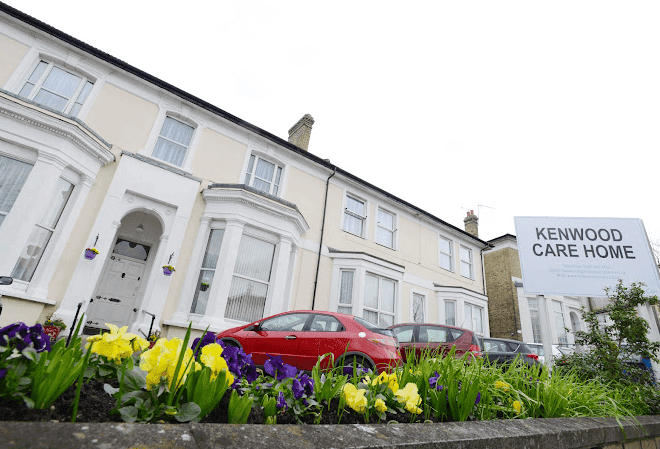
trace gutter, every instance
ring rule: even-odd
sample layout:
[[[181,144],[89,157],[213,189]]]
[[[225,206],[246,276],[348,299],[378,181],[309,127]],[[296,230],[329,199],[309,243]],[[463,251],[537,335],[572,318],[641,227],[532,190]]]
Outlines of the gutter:
[[[324,205],[320,238],[315,278],[311,310],[314,310],[319,272],[323,242],[324,230],[326,215],[327,207],[327,203],[330,179],[337,173],[337,169],[336,166],[333,172],[327,179],[326,182],[326,187]]]

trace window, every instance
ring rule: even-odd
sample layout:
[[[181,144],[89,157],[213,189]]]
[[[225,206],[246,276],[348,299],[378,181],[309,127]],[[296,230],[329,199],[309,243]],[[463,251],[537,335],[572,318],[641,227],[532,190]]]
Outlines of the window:
[[[44,214],[37,223],[20,257],[17,262],[11,275],[13,278],[28,282],[31,280],[48,243],[55,229],[73,190],[73,185],[60,177],[55,189],[55,195]]]
[[[465,328],[472,330],[479,335],[483,335],[483,309],[479,307],[466,303],[464,309],[465,313]]]
[[[190,312],[197,314],[204,314],[207,306],[209,293],[211,284],[216,271],[217,263],[224,233],[224,229],[211,229],[206,249],[202,263],[192,303]]]
[[[324,315],[319,314],[315,315],[311,325],[310,331],[315,332],[339,332],[345,330],[344,326],[335,317],[328,315]]]
[[[282,174],[282,167],[275,164],[264,159],[259,156],[251,155],[248,166],[245,178],[245,184],[266,193],[274,196],[278,196]]]
[[[225,313],[225,318],[248,322],[255,321],[262,318],[268,290],[275,248],[274,244],[244,234],[241,239],[233,277],[228,297]]]
[[[343,230],[352,234],[363,237],[366,218],[366,202],[350,195],[346,195],[346,205],[344,217],[344,223]]]
[[[528,304],[530,312],[532,330],[534,343],[542,343],[541,337],[540,326],[540,321],[538,307],[538,298],[528,298]]]
[[[412,314],[413,322],[418,323],[425,323],[425,313],[424,300],[424,296],[419,294],[413,293],[412,310]]]
[[[395,308],[395,300],[396,282],[392,280],[384,278],[371,274],[367,274],[365,278],[364,306],[363,311],[363,318],[368,321],[381,327],[388,327],[394,324]]]
[[[377,218],[375,242],[389,248],[394,249],[395,215],[379,208],[377,214]]]
[[[170,117],[166,117],[164,122],[153,152],[153,157],[157,158],[174,165],[179,166],[183,164],[188,147],[190,144],[194,130],[193,127]]]
[[[0,155],[0,226],[10,211],[28,176],[32,168],[32,165],[22,162]]]
[[[306,323],[310,316],[310,313],[288,313],[290,314],[285,314],[274,317],[263,322],[260,330],[276,332],[299,332],[303,330]]]
[[[19,96],[26,98],[51,109],[74,116],[78,114],[93,87],[93,83],[85,78],[58,67],[51,63],[41,60],[26,82],[19,93]]]
[[[447,328],[436,326],[420,326],[419,333],[419,343],[444,343],[449,340],[453,341],[453,338],[449,332]]]
[[[455,326],[456,320],[456,303],[452,301],[448,301],[446,302],[445,303],[445,324]]]
[[[466,247],[460,246],[460,274],[467,278],[473,279],[473,272],[472,251]]]
[[[447,270],[452,271],[452,261],[453,257],[452,246],[452,241],[443,237],[439,237],[439,263],[440,267]]]
[[[565,325],[563,308],[563,304],[559,301],[553,300],[553,309],[558,340],[558,344],[568,344],[567,334],[565,329]]]
[[[339,313],[352,314],[353,293],[354,277],[355,271],[346,271],[342,270],[341,273],[340,296],[339,301],[339,305],[337,311]]]

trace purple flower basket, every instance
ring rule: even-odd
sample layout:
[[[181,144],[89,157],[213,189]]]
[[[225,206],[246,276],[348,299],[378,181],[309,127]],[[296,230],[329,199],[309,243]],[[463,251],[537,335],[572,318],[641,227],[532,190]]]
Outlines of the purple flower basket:
[[[85,258],[91,260],[95,258],[97,254],[97,253],[89,249],[86,249],[85,252]]]
[[[172,270],[171,269],[167,267],[163,267],[163,271],[164,275],[169,276],[172,274]]]

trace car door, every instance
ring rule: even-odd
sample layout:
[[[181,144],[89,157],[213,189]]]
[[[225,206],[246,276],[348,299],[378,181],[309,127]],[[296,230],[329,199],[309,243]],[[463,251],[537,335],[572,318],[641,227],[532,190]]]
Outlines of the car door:
[[[510,354],[506,342],[497,340],[489,339],[483,339],[484,352],[487,353],[489,361],[492,363],[506,363]]]
[[[423,325],[419,327],[419,341],[416,345],[416,356],[419,357],[424,353],[430,355],[431,357],[440,356],[444,356],[451,348],[451,344],[447,344],[448,329],[442,326],[435,326]]]
[[[321,314],[315,314],[312,320],[308,331],[303,333],[300,340],[299,353],[304,369],[311,370],[316,364],[319,357],[328,353],[332,353],[335,361],[345,352],[351,350],[349,343],[350,339],[347,331],[343,324],[335,317],[331,315]],[[328,358],[323,361],[322,367],[329,367],[330,358]]]
[[[293,312],[275,316],[262,321],[255,331],[251,331],[245,350],[252,354],[252,358],[255,364],[263,366],[266,360],[271,356],[281,356],[283,362],[295,366],[300,369],[300,360],[299,353],[300,347],[298,339],[303,335],[305,327],[312,315],[308,313]]]
[[[408,353],[414,354],[416,350],[415,345],[417,339],[416,332],[419,326],[413,325],[403,325],[399,326],[395,326],[390,328],[394,334],[399,344],[401,356],[404,363],[406,362]]]

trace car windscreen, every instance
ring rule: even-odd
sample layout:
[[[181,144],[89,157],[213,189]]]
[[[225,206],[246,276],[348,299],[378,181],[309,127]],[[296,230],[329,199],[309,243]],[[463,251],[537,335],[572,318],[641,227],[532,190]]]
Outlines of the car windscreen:
[[[389,336],[394,338],[394,333],[389,329],[381,328],[363,319],[358,317],[354,317],[354,320],[372,332],[374,332],[383,335]]]

